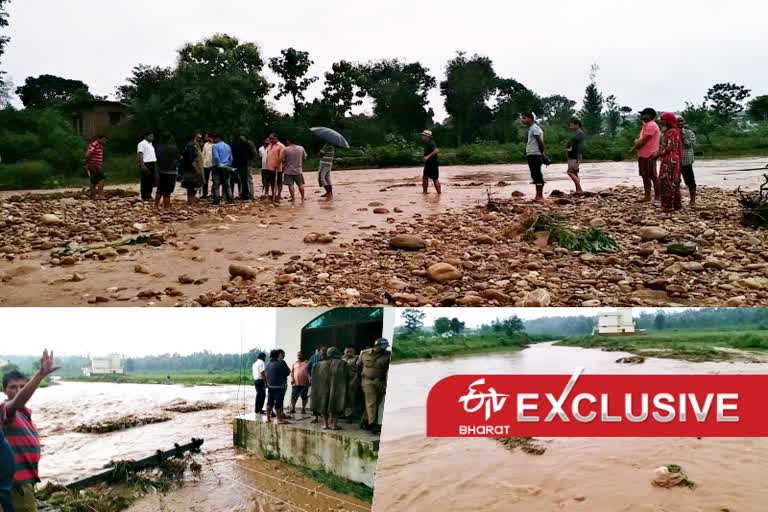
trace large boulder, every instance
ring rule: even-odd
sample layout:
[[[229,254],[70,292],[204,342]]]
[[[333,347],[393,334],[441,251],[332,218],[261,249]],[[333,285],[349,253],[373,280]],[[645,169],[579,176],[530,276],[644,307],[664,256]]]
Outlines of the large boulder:
[[[455,267],[447,263],[435,263],[427,269],[427,274],[429,278],[439,283],[445,283],[451,281],[462,279],[462,273]]]
[[[389,242],[391,247],[397,249],[415,251],[426,248],[426,241],[419,236],[406,234],[394,236]]]
[[[638,231],[638,235],[645,241],[658,240],[663,240],[669,237],[669,232],[661,227],[655,226],[644,226]]]

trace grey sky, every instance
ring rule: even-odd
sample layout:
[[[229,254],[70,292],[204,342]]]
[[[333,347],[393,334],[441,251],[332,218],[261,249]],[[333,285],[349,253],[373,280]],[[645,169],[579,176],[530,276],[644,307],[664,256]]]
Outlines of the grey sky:
[[[446,61],[459,49],[492,57],[498,75],[516,78],[541,95],[562,94],[580,102],[592,62],[599,63],[598,85],[605,94],[616,94],[620,103],[637,109],[650,105],[660,110],[683,108],[685,100],[699,102],[712,84],[727,81],[746,85],[755,95],[768,94],[768,75],[763,68],[768,46],[764,23],[768,16],[768,2],[745,0],[728,6],[719,1],[677,2],[650,0],[640,3],[594,0],[579,3],[572,0],[452,2],[391,0],[387,2],[353,2],[349,0],[295,0],[287,4],[225,0],[214,2],[199,0],[135,0],[128,2],[85,0],[13,0],[9,6],[11,41],[2,65],[18,86],[27,77],[47,73],[84,80],[96,94],[111,95],[136,64],[172,65],[178,47],[217,32],[225,32],[259,44],[267,58],[290,46],[309,51],[316,63],[311,72],[319,76],[337,60],[365,61],[382,58],[418,59],[442,80]],[[438,90],[429,95],[439,120],[445,115]],[[284,111],[289,104],[281,101],[277,107]],[[315,95],[323,86],[318,82],[312,91]]]
[[[422,308],[427,315],[424,321],[426,326],[432,325],[435,319],[442,317],[457,318],[461,321],[465,322],[468,327],[477,327],[483,324],[489,324],[494,320],[515,315],[524,320],[530,320],[547,317],[570,316],[596,316],[602,312],[616,311],[616,308]],[[634,317],[643,312],[654,312],[657,308],[632,308]],[[402,314],[404,310],[399,310],[396,319],[396,325],[404,325]],[[680,311],[689,308],[665,308],[666,313]]]
[[[117,353],[134,356],[174,353],[186,354],[206,350],[219,353],[239,353],[255,347],[271,348],[275,345],[276,313],[275,308],[211,308],[204,311],[196,308],[104,308],[95,309],[79,308],[0,308],[0,323],[3,327],[0,354],[28,355],[41,353],[44,348],[52,349],[59,355],[102,355]]]

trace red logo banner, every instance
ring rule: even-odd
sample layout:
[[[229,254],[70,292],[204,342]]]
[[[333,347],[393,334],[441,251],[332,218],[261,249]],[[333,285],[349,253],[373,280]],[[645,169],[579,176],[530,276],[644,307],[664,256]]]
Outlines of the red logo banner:
[[[585,375],[580,367],[571,375],[459,375],[443,379],[431,389],[427,403],[427,437],[768,437],[768,375]]]

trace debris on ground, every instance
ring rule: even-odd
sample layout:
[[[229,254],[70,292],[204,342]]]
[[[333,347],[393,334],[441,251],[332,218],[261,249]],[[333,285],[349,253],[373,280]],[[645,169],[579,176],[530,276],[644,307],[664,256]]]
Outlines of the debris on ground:
[[[529,437],[502,437],[495,440],[507,449],[511,451],[518,449],[529,455],[542,455],[546,452],[546,448],[533,438]]]
[[[742,192],[739,188],[738,192],[739,198],[739,203],[743,209],[742,218],[742,225],[757,228],[768,228],[768,174],[763,174],[764,182],[756,192]]]
[[[224,403],[220,402],[207,402],[203,401],[193,402],[180,401],[164,407],[163,410],[168,412],[183,413],[199,412],[199,411],[219,409],[224,407]]]
[[[641,364],[645,362],[645,357],[641,356],[629,356],[627,357],[623,357],[616,360],[616,363],[623,364]]]

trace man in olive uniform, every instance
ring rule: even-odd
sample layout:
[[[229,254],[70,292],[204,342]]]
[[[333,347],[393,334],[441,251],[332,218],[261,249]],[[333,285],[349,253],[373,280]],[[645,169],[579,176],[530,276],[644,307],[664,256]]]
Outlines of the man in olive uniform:
[[[360,412],[358,406],[362,401],[358,396],[362,394],[358,368],[358,355],[356,355],[354,347],[346,347],[343,359],[348,364],[350,377],[349,382],[349,387],[347,395],[347,405],[345,409],[345,415],[347,419],[351,418]]]
[[[374,348],[362,351],[358,359],[358,366],[362,379],[362,387],[365,397],[365,402],[367,417],[364,417],[362,427],[372,431],[380,431],[380,427],[377,423],[379,407],[383,402],[385,397],[387,378],[391,355],[388,350],[389,344],[388,340],[381,338],[374,343]]]

